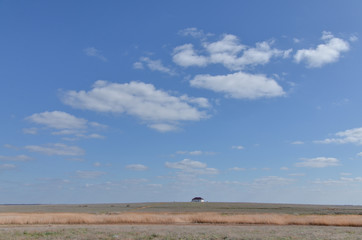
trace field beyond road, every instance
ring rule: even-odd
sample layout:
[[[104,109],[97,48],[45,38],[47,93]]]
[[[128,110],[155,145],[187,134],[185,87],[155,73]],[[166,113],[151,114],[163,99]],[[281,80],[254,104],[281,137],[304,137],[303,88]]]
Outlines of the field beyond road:
[[[157,202],[155,203],[138,203],[104,204],[87,204],[43,205],[0,205],[0,213],[78,213],[92,213],[96,214],[134,212],[160,213],[164,212],[173,213],[207,212],[214,212],[226,214],[250,214],[263,213],[305,215],[362,215],[362,206],[344,205],[319,205],[297,204],[277,204],[255,203],[221,202],[206,202],[202,203],[186,202]]]
[[[72,239],[87,239],[359,239],[362,234],[362,206],[305,205],[283,204],[233,203],[174,203],[145,203],[111,204],[52,205],[0,205],[0,239]]]

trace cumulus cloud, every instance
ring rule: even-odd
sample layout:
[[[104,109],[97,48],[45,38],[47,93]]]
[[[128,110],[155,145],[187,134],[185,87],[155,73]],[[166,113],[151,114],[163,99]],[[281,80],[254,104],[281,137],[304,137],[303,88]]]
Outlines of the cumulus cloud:
[[[83,129],[87,127],[87,120],[80,118],[78,118],[72,115],[65,112],[59,111],[54,111],[50,112],[46,111],[41,113],[36,113],[26,118],[28,120],[34,123],[41,124],[46,126],[50,128],[61,129]]]
[[[305,143],[302,141],[293,141],[295,142],[291,142],[291,144],[296,145],[302,145]]]
[[[148,167],[144,165],[140,164],[129,164],[131,165],[127,165],[126,168],[131,170],[138,171],[144,171],[148,169]]]
[[[173,61],[177,64],[184,67],[196,66],[203,67],[212,64],[221,64],[230,70],[240,70],[247,66],[263,65],[269,62],[272,57],[281,57],[285,58],[289,57],[291,50],[280,50],[270,47],[274,42],[265,42],[267,41],[256,43],[256,47],[249,47],[240,43],[238,38],[234,35],[230,34],[225,34],[220,40],[213,42],[208,42],[202,41],[203,50],[196,52],[192,44],[185,44],[175,48],[173,54]],[[199,52],[205,52],[206,54],[200,56]]]
[[[336,158],[320,157],[316,157],[318,158],[302,158],[301,161],[295,164],[296,167],[303,167],[318,168],[322,168],[332,166],[339,166],[340,164],[339,160]]]
[[[157,71],[169,74],[170,75],[175,75],[175,72],[171,69],[167,67],[162,64],[161,60],[153,60],[147,57],[141,57],[139,62],[135,62],[132,66],[136,69],[144,69],[144,65],[146,65],[149,69],[153,71]]]
[[[208,89],[217,92],[225,93],[227,97],[235,98],[240,99],[254,99],[266,97],[277,97],[285,95],[285,93],[280,85],[273,79],[269,78],[262,74],[252,74],[241,72],[231,73],[233,74],[224,75],[220,75],[212,76],[208,74],[196,75],[190,82],[191,86],[195,87]]]
[[[4,156],[0,155],[0,161],[28,161],[34,159],[26,155],[9,156]]]
[[[103,56],[102,52],[99,50],[93,47],[89,47],[83,50],[86,55],[91,57],[95,57],[105,62],[107,61],[107,58]]]
[[[351,129],[344,131],[338,132],[334,135],[337,137],[333,138],[328,138],[323,140],[317,141],[314,142],[316,143],[320,143],[327,144],[334,143],[343,144],[352,143],[360,145],[362,144],[362,128],[353,128],[355,129]]]
[[[59,111],[53,111],[51,112],[47,111],[40,113],[36,113],[26,118],[29,121],[34,123],[43,125],[49,128],[52,128],[58,130],[51,133],[53,135],[73,135],[76,137],[68,138],[62,138],[68,140],[77,140],[81,138],[92,139],[100,139],[105,137],[95,133],[87,134],[87,130],[89,127],[96,128],[103,128],[106,126],[95,122],[89,122],[85,119],[76,117],[72,115],[65,112]],[[34,134],[38,131],[35,128],[34,133],[29,130],[24,131],[24,133],[29,133]]]
[[[201,98],[189,98],[173,96],[166,92],[155,88],[152,84],[148,84],[141,82],[133,82],[121,84],[119,83],[112,83],[100,80],[95,82],[91,91],[68,91],[63,93],[62,97],[62,101],[66,104],[76,108],[91,110],[99,112],[122,113],[134,116],[146,122],[148,126],[160,131],[169,131],[175,129],[180,121],[198,121],[208,117],[207,113],[199,109],[205,106],[207,99]]]
[[[315,48],[305,49],[298,50],[294,56],[294,60],[298,63],[305,62],[308,68],[314,68],[321,67],[326,64],[335,62],[339,60],[341,53],[345,52],[349,50],[349,43],[343,39],[335,37],[329,32],[323,31],[321,40],[325,42],[319,45]]]
[[[28,150],[32,152],[36,152],[47,155],[51,155],[68,156],[77,156],[84,155],[85,151],[81,148],[76,146],[69,146],[65,144],[59,143],[55,143],[53,144],[48,144],[43,146],[35,145],[28,145],[24,147],[27,151]]]
[[[206,66],[208,63],[208,58],[204,56],[200,56],[196,53],[192,44],[184,44],[184,45],[176,47],[173,52],[173,61],[178,65],[185,67],[195,66],[202,67]]]
[[[198,162],[200,161],[195,161],[188,159],[184,159],[184,160],[177,162],[167,162],[166,161],[165,166],[169,168],[181,170],[183,172],[193,174],[218,174],[219,171],[217,169],[213,168],[208,168],[206,163]]]

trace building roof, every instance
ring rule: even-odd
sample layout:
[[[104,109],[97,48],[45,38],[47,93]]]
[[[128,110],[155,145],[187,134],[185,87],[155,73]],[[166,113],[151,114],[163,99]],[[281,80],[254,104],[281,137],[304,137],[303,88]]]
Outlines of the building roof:
[[[201,197],[195,197],[191,200],[203,200],[203,198]]]

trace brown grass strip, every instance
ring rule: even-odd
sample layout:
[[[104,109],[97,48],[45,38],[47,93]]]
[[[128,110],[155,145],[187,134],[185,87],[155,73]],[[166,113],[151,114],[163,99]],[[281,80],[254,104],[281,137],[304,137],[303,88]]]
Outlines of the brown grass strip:
[[[252,224],[287,225],[312,225],[335,226],[353,226],[358,227],[362,226],[362,216],[358,215],[300,215],[278,214],[234,214],[224,215],[220,213],[214,213],[211,212],[207,213],[125,213],[99,214],[77,213],[0,213],[0,225],[19,225],[66,224],[190,224],[194,223],[213,224]]]

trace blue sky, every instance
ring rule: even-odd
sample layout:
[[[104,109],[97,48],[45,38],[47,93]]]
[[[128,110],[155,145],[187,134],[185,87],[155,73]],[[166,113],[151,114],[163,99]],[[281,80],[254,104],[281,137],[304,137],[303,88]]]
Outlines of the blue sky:
[[[0,5],[0,125],[0,203],[82,203],[172,201],[189,201],[196,196],[202,196],[208,201],[224,201],[337,204],[362,204],[362,152],[361,75],[362,47],[360,38],[362,2],[358,1],[272,1],[76,1],[13,1],[1,0]]]

